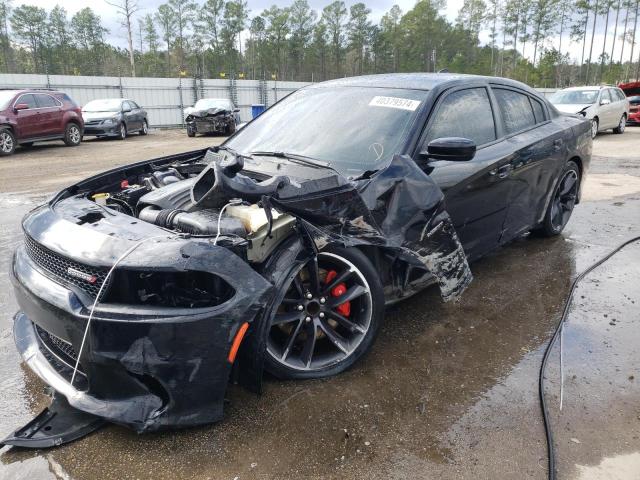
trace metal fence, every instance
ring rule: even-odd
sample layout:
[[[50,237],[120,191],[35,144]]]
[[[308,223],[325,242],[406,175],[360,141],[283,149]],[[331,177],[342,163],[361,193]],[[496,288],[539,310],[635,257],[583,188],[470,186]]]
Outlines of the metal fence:
[[[133,99],[148,111],[149,122],[152,127],[165,127],[182,126],[184,122],[184,108],[191,106],[200,98],[229,98],[240,108],[241,121],[248,121],[251,117],[251,105],[256,104],[271,105],[283,97],[307,84],[302,82],[225,79],[115,77],[48,75],[26,74],[0,74],[0,88],[48,88],[59,89],[70,95],[81,106],[94,99],[116,97]]]
[[[258,104],[271,105],[283,97],[309,83],[292,81],[221,79],[126,77],[71,76],[57,75],[17,74],[0,74],[0,88],[52,88],[59,89],[70,95],[78,104],[83,105],[94,99],[116,97],[133,99],[148,111],[150,126],[155,127],[172,127],[184,125],[184,108],[191,106],[200,98],[229,98],[240,108],[241,121],[251,120],[251,105]],[[547,97],[557,90],[552,88],[538,88],[539,92]]]

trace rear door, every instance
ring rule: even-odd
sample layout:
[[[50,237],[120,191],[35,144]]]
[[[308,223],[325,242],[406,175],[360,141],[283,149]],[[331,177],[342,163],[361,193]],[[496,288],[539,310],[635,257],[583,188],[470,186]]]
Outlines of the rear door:
[[[144,110],[142,110],[136,102],[129,100],[128,102],[132,110],[133,116],[135,123],[135,130],[141,129],[143,124],[144,118]]]
[[[512,152],[510,144],[501,140],[495,113],[492,108],[489,90],[486,84],[472,88],[458,87],[446,92],[439,98],[429,119],[418,152],[424,150],[431,140],[444,137],[461,137],[473,140],[477,146],[476,156],[469,161],[429,160],[426,164],[416,156],[416,160],[444,192],[446,207],[468,256],[478,257],[495,247],[499,240],[507,209],[509,186],[502,174],[502,168],[509,163]]]
[[[14,107],[18,104],[25,104],[29,107],[26,109],[16,111],[16,122],[18,137],[21,140],[41,136],[42,123],[40,117],[40,113],[34,94],[23,94],[18,97],[14,103]]]
[[[63,118],[62,103],[49,94],[34,94],[40,112],[41,130],[41,135],[53,135],[62,134],[62,122]]]
[[[128,101],[123,101],[121,106],[126,127],[128,132],[136,131],[139,128],[137,126],[136,115],[132,107]]]
[[[617,108],[615,104],[615,99],[611,96],[608,88],[604,88],[601,92],[599,111],[600,125],[600,129],[607,129],[617,125],[617,116],[616,114]]]
[[[553,183],[562,167],[567,150],[567,141],[564,130],[551,120],[545,104],[534,95],[514,87],[492,84],[492,90],[500,115],[507,142],[511,145],[513,154],[507,167],[509,190],[508,209],[500,241],[504,243],[529,230],[539,222],[546,208],[545,203],[548,191],[553,187]]]

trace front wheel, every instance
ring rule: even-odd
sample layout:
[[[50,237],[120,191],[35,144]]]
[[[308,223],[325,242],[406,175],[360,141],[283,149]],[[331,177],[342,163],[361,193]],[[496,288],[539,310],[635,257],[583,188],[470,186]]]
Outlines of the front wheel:
[[[65,128],[64,143],[68,146],[77,146],[81,143],[82,137],[80,130],[77,124],[73,123],[68,123]]]
[[[143,136],[148,134],[148,123],[146,119],[143,121],[143,125],[142,128],[139,132],[139,134]]]
[[[190,127],[187,127],[187,136],[190,137],[195,137],[196,133],[195,129],[191,129]]]
[[[124,123],[121,123],[119,129],[117,138],[120,140],[125,140],[127,136],[127,131],[126,127]]]
[[[559,180],[556,186],[550,203],[544,218],[543,223],[539,230],[544,236],[554,236],[560,234],[568,222],[572,213],[574,207],[577,200],[580,181],[580,173],[579,168],[575,162],[569,161],[562,172]]]
[[[12,154],[15,150],[16,142],[15,137],[12,132],[8,129],[2,129],[0,132],[0,156],[7,156]]]
[[[595,139],[599,130],[599,121],[597,117],[596,117],[591,120],[591,133],[592,139]]]
[[[617,127],[613,129],[613,133],[616,134],[623,134],[625,130],[626,124],[626,116],[624,113],[621,117],[621,118]]]
[[[296,268],[281,287],[279,304],[273,311],[267,338],[266,369],[278,378],[287,379],[319,378],[335,375],[349,368],[369,351],[381,326],[384,312],[384,298],[382,285],[374,267],[363,253],[353,248],[331,247],[319,253],[305,264]]]

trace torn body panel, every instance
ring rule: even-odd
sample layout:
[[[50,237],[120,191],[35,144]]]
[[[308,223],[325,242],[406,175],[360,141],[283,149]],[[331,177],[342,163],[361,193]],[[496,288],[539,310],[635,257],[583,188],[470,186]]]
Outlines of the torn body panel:
[[[228,109],[218,107],[201,110],[190,110],[185,119],[189,133],[229,133],[236,124],[236,119],[233,111]]]

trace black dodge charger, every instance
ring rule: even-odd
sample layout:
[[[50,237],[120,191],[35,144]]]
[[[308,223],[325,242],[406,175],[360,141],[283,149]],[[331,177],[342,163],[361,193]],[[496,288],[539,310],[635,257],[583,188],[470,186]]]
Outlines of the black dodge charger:
[[[144,431],[214,422],[222,418],[224,394],[230,379],[259,392],[263,368],[280,378],[314,378],[335,375],[350,367],[370,349],[383,320],[385,305],[403,299],[435,283],[445,301],[457,298],[473,278],[467,263],[529,231],[552,237],[563,230],[579,197],[592,152],[589,123],[581,118],[560,115],[542,96],[522,83],[500,78],[446,74],[390,74],[342,79],[308,86],[286,97],[236,133],[221,146],[140,162],[103,173],[68,187],[23,218],[25,241],[14,254],[12,277],[20,309],[14,319],[15,342],[27,365],[57,392],[52,407],[4,442],[15,445],[42,446],[64,443],[90,431],[106,420]]]

